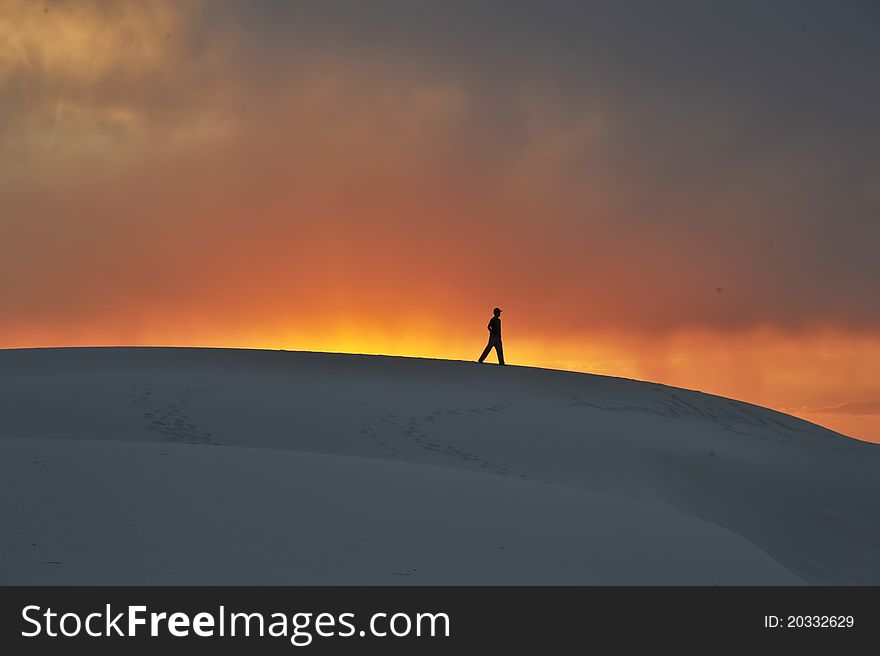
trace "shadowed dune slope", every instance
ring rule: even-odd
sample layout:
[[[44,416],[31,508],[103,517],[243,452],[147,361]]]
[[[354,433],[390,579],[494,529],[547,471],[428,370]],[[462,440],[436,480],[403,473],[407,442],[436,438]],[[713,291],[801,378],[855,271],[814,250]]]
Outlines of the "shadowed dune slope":
[[[0,538],[0,584],[706,584],[880,584],[880,446],[853,440],[794,417],[734,400],[646,382],[532,368],[408,358],[255,350],[129,347],[0,350],[0,505],[5,529]]]

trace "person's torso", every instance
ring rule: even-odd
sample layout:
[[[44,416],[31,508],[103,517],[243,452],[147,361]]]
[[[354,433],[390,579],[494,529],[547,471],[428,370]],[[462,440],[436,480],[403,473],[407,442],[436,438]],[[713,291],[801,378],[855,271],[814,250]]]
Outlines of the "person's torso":
[[[492,335],[499,338],[501,337],[501,321],[499,317],[492,316],[489,323]]]

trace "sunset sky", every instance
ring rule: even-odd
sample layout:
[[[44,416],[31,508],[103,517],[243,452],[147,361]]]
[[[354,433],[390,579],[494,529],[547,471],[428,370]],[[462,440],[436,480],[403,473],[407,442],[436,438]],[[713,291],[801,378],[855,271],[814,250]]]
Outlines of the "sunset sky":
[[[77,345],[199,345],[396,354],[474,360],[484,348],[491,307],[502,306],[507,362],[649,379],[782,409],[856,437],[880,442],[880,2],[764,2],[380,2],[119,2],[0,0],[0,348]]]

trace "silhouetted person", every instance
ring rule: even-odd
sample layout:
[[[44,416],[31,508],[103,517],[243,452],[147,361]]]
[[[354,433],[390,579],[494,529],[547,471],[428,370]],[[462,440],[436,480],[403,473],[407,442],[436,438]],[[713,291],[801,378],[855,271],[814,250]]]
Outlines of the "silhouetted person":
[[[496,307],[493,311],[493,316],[490,320],[487,326],[489,333],[489,338],[488,343],[478,361],[482,363],[493,347],[495,348],[499,364],[504,365],[503,349],[501,335],[501,321],[500,317],[502,310]]]

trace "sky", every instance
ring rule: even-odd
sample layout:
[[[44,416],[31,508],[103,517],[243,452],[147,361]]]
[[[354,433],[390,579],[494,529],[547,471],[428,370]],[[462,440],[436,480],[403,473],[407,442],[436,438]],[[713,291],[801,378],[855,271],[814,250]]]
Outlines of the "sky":
[[[375,353],[474,360],[486,344],[485,326],[494,305],[502,309],[507,362],[648,379],[777,408],[862,439],[880,442],[880,257],[880,4],[877,0],[744,2],[488,2],[74,1],[1,0],[0,19],[0,348],[82,345],[195,345]]]

